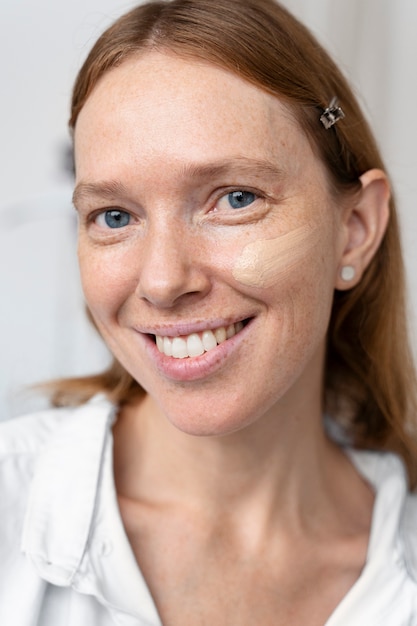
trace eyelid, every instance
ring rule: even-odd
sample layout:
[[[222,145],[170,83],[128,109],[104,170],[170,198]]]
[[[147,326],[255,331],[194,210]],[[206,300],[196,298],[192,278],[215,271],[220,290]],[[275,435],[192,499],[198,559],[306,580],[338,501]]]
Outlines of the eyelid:
[[[121,241],[131,236],[133,232],[136,232],[135,226],[137,226],[138,221],[134,214],[129,210],[120,208],[116,206],[105,206],[101,208],[92,209],[84,215],[81,215],[81,224],[84,229],[92,240],[105,243],[109,243]],[[111,227],[104,222],[104,217],[107,211],[117,211],[125,214],[129,216],[129,220],[127,224],[117,227]],[[102,219],[99,223],[100,216]]]
[[[256,204],[258,200],[263,200],[268,199],[269,196],[266,193],[254,188],[242,185],[243,186],[235,186],[224,189],[218,194],[214,204],[214,210],[217,208],[221,200],[228,197],[231,194],[238,192],[253,194],[255,197],[254,201],[249,204],[245,207],[242,207],[242,211],[246,209],[250,210],[250,207]],[[238,209],[233,209],[231,206],[229,211],[234,212],[238,211]]]
[[[111,213],[118,213],[122,215],[127,215],[129,218],[128,224],[119,227],[120,229],[124,228],[129,225],[130,225],[132,218],[131,214],[127,211],[121,209],[115,208],[109,208],[97,214],[95,218],[96,225],[100,217],[101,218],[102,218],[105,223],[105,218],[106,214]],[[103,223],[99,226],[106,229],[113,230],[108,224]]]
[[[105,214],[109,212],[114,211],[129,215],[130,219],[133,219],[132,213],[129,211],[115,206],[113,207],[107,207],[95,210],[90,212],[86,217],[86,222],[89,224],[96,224],[99,217],[104,217]],[[104,227],[104,224],[103,228],[109,229],[109,227]]]
[[[220,200],[235,192],[245,192],[253,194],[255,197],[254,201],[241,209],[229,207],[229,209],[220,208],[218,212],[234,214],[239,212],[244,213],[250,213],[252,207],[253,212],[262,211],[261,201],[267,202],[274,201],[274,197],[269,193],[258,188],[243,184],[237,184],[220,187],[211,194],[213,199],[209,202],[211,206],[208,207],[208,214],[216,213]],[[107,231],[115,230],[104,224],[96,224],[99,217],[104,217],[105,213],[111,211],[120,211],[121,213],[128,214],[130,218],[129,226],[142,222],[142,218],[135,211],[115,205],[104,205],[104,206],[97,208],[90,207],[89,211],[86,206],[85,210],[77,209],[81,217],[84,214],[83,220],[87,227],[96,225],[97,227]],[[116,230],[122,230],[128,226],[124,226]]]

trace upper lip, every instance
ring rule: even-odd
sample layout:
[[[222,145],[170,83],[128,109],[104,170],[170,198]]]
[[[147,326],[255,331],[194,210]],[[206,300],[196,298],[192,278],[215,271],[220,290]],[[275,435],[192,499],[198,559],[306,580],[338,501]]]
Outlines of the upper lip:
[[[186,336],[195,333],[202,332],[206,330],[214,330],[218,328],[225,327],[238,322],[242,322],[249,319],[252,316],[245,316],[243,317],[230,318],[215,320],[206,320],[195,322],[182,322],[154,324],[151,326],[142,326],[135,325],[135,330],[140,333],[152,335],[173,337]]]

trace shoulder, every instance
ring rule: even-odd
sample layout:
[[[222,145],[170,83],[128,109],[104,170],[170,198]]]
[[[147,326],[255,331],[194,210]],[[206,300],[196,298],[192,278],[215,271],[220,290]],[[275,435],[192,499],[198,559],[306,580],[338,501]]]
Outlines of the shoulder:
[[[103,396],[97,396],[89,402],[77,407],[71,407],[53,408],[0,422],[0,461],[14,455],[35,455],[40,453],[43,449],[54,437],[59,435],[62,429],[75,431],[78,426],[83,426],[87,431],[92,421],[106,421],[113,416],[115,409]]]
[[[101,396],[79,407],[49,409],[0,423],[0,511],[6,506],[10,511],[11,501],[24,500],[33,477],[38,474],[46,458],[54,457],[48,467],[53,479],[54,466],[59,464],[59,459],[74,460],[77,456],[77,448],[80,441],[106,429],[113,416],[114,407]]]
[[[110,450],[110,430],[114,417],[114,407],[103,398],[98,398],[77,408],[51,409],[0,423],[0,581],[0,623],[32,623],[34,615],[46,598],[45,605],[54,604],[51,593],[44,595],[47,582],[52,582],[55,589],[68,584],[85,551],[96,501],[97,486],[102,464],[103,450]]]
[[[403,522],[403,539],[408,569],[414,580],[417,581],[417,493],[410,493],[407,498],[405,504]]]
[[[27,494],[39,460],[43,452],[62,426],[74,413],[74,409],[53,409],[14,418],[8,421],[0,423],[0,510],[15,510],[18,505],[26,500]]]
[[[19,417],[0,423],[0,579],[6,578],[5,574],[14,579],[26,576],[26,567],[21,554],[21,544],[25,518],[31,490],[39,462],[46,448],[65,419],[69,418],[70,411],[56,409]],[[4,583],[0,589],[0,602],[4,604]]]
[[[14,418],[0,423],[0,462],[6,460],[14,455],[23,455],[32,456],[38,454],[64,420],[68,418],[76,409],[61,408],[47,410]]]
[[[368,451],[349,449],[348,453],[355,466],[375,491],[375,502],[372,522],[371,537],[372,548],[380,555],[384,546],[388,547],[388,554],[400,554],[406,569],[411,579],[417,584],[417,494],[409,491],[407,474],[403,461],[395,453],[372,451]]]
[[[76,488],[78,494],[88,488],[92,494],[100,467],[100,458],[106,437],[114,418],[114,407],[102,397],[97,397],[90,402],[77,408],[52,409],[16,418],[0,424],[0,579],[4,563],[11,563],[17,559],[25,536],[28,544],[33,536],[39,534],[39,528],[45,526],[45,536],[50,532],[50,522],[54,510],[68,512],[69,495]],[[64,524],[61,516],[57,525]]]

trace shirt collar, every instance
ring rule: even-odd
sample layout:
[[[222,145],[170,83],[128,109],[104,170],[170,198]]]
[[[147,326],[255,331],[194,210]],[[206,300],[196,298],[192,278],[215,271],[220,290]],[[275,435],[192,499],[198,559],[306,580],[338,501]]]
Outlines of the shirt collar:
[[[99,397],[80,408],[70,412],[57,429],[40,455],[35,468],[35,473],[30,492],[24,525],[22,541],[22,549],[29,557],[42,577],[57,585],[66,585],[70,584],[83,556],[89,534],[95,503],[95,496],[101,470],[103,449],[108,431],[108,425],[113,417],[113,410],[110,404]]]
[[[154,603],[136,562],[121,521],[114,484],[111,427],[116,415],[113,406],[100,395],[84,406],[70,412],[67,419],[63,419],[40,456],[37,464],[29,498],[21,547],[44,580],[59,586],[70,586],[82,593],[93,595],[111,610],[121,610],[131,622],[159,626],[160,622]],[[401,522],[407,491],[405,472],[401,462],[395,455],[348,450],[348,454],[359,471],[375,490],[376,494],[368,553],[368,563],[375,567],[379,561],[383,570],[390,566],[388,555],[396,555],[396,559],[403,560],[399,539]],[[356,592],[354,588],[342,604],[350,603]],[[366,578],[366,567],[361,578]]]
[[[407,478],[404,466],[401,460],[394,454],[349,449],[348,454],[361,475],[369,482],[375,492],[375,500],[373,509],[371,529],[368,547],[367,561],[383,558],[385,562],[389,553],[394,554],[398,557],[402,547],[399,541],[401,525],[403,521],[404,509],[408,492]]]
[[[404,467],[399,458],[392,454],[354,450],[350,449],[346,451],[360,473],[375,490],[375,498],[366,564],[359,578],[342,600],[328,620],[325,626],[341,626],[348,623],[363,624],[376,624],[383,626],[394,624],[408,624],[411,615],[415,610],[416,585],[407,566],[403,537],[404,513],[407,496],[407,482]]]
[[[92,587],[97,598],[110,609],[116,608],[118,612],[123,611],[125,620],[129,617],[133,618],[132,625],[143,624],[149,626],[161,626],[160,619],[152,597],[135,558],[123,525],[117,500],[114,479],[112,439],[104,452],[102,484],[98,494],[94,522],[94,531],[91,535],[89,545],[73,584],[75,589],[89,593]]]
[[[86,404],[69,412],[67,418],[62,420],[40,456],[36,466],[27,508],[22,539],[22,550],[32,562],[40,577],[54,585],[71,587],[82,593],[96,596],[99,602],[112,610],[122,611],[126,617],[124,624],[139,623],[158,626],[160,622],[155,606],[135,560],[120,517],[114,483],[111,427],[115,419],[115,408],[101,395]]]

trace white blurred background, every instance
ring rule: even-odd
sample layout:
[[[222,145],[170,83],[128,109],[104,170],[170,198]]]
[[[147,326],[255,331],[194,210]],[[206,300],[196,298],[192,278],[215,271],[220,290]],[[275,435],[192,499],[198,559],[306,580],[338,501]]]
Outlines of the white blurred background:
[[[85,320],[75,258],[75,216],[71,204],[71,177],[66,171],[69,142],[67,131],[68,106],[72,84],[78,68],[97,37],[112,20],[136,3],[117,0],[72,0],[68,2],[53,0],[2,0],[0,11],[0,142],[1,146],[0,181],[0,294],[0,420],[33,408],[39,404],[33,397],[20,393],[21,387],[48,378],[98,371],[108,362],[108,354]],[[417,215],[414,208],[417,191],[417,1],[410,0],[284,0],[284,4],[306,23],[332,53],[354,85],[378,139],[396,190],[403,230],[404,245],[410,288],[412,334],[417,338]]]

